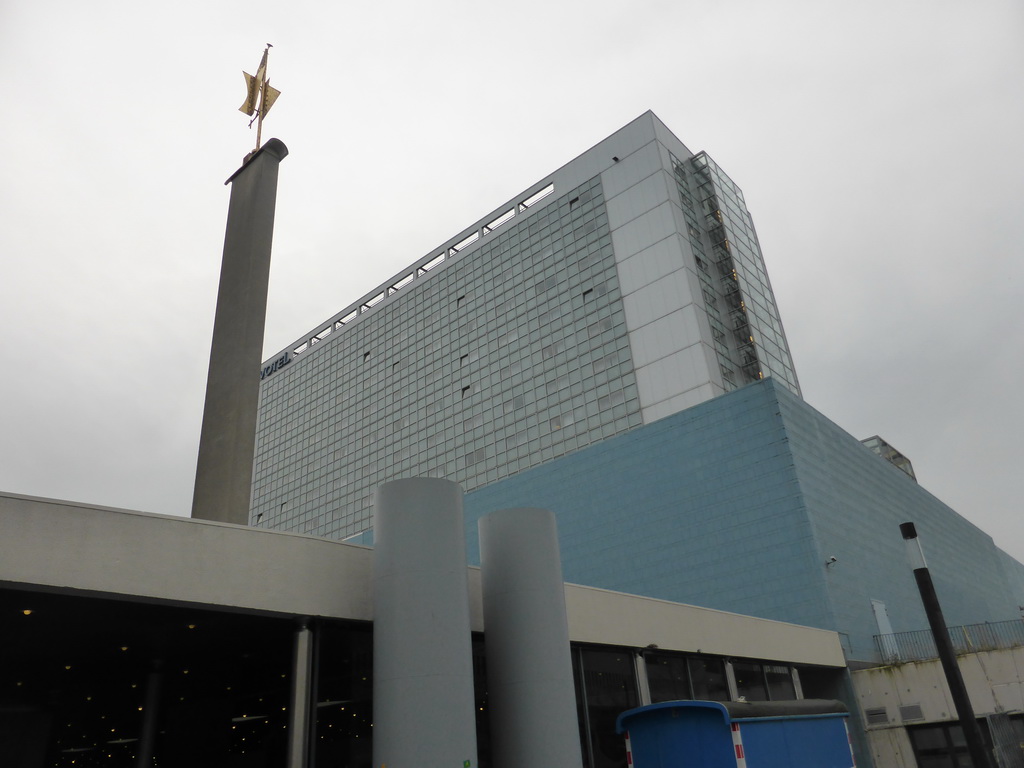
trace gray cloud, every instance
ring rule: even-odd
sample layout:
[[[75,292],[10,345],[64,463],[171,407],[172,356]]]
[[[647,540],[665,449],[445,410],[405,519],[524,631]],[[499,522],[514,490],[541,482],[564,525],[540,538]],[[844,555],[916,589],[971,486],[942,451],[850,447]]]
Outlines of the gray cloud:
[[[484,8],[461,2],[383,4],[345,12],[313,3],[183,3],[164,10],[118,2],[38,4],[17,0],[0,11],[0,63],[6,75],[0,182],[1,321],[5,329],[0,489],[173,514],[188,514],[228,192],[222,184],[254,141],[240,112],[243,68],[253,70],[265,42],[274,42],[270,78],[284,93],[264,127],[292,150],[282,169],[266,345],[268,356],[475,219],[650,107],[694,150],[706,149],[744,189],[760,236],[807,401],[858,437],[880,433],[913,459],[922,484],[1024,560],[1015,478],[1022,418],[1016,390],[1024,375],[1024,343],[1016,310],[1022,291],[1022,162],[1024,49],[1018,44],[1024,13],[1017,2],[860,4],[722,2],[717,4],[534,2]]]

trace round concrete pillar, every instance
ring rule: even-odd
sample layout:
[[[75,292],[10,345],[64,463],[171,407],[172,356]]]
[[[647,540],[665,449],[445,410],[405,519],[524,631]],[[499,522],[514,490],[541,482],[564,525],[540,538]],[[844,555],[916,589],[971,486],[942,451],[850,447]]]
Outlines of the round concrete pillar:
[[[419,478],[393,481],[381,486],[376,493],[374,519],[374,597],[373,760],[375,768],[422,768],[426,766],[477,767],[475,707],[462,492],[456,483],[439,479]]]
[[[552,513],[544,509],[524,508],[494,512],[480,519],[479,527],[488,685],[493,759],[496,768],[579,768],[582,764],[564,592],[555,519]]]

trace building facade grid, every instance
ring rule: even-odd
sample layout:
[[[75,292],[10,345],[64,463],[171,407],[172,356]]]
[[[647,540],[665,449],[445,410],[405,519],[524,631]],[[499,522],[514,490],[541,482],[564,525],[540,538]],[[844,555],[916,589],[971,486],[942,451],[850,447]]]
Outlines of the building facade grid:
[[[368,528],[373,490],[386,480],[411,476],[447,477],[471,490],[642,423],[600,179],[595,178],[562,195],[463,254],[432,276],[403,289],[402,300],[380,305],[372,322],[361,322],[323,341],[317,354],[301,356],[263,381],[250,520],[257,525],[342,538]]]
[[[371,527],[373,489],[391,479],[414,476],[445,477],[473,490],[761,379],[773,376],[798,396],[799,388],[758,243],[740,190],[705,153],[693,154],[648,112],[385,283],[294,344],[263,370],[249,523],[266,527],[346,539]]]

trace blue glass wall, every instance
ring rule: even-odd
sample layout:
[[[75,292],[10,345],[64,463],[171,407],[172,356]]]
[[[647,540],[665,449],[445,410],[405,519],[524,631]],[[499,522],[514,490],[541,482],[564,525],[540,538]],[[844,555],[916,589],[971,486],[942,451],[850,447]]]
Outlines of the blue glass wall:
[[[511,506],[541,506],[557,514],[566,581],[818,626],[831,625],[824,583],[805,577],[818,560],[812,527],[804,510],[792,456],[772,385],[758,384],[744,388],[469,494],[466,502],[471,558],[475,558],[475,518],[486,511]]]
[[[927,624],[898,529],[899,522],[915,520],[949,624],[1017,619],[1024,569],[999,551],[990,537],[770,378],[469,493],[465,502],[471,562],[478,562],[476,519],[486,512],[506,507],[537,506],[551,509],[558,517],[564,575],[567,581],[840,631],[850,659],[875,659],[874,635],[879,633],[871,600],[884,601],[895,632],[924,628]]]
[[[928,625],[898,527],[901,522],[915,521],[948,625],[1017,619],[1017,599],[1024,596],[1009,584],[1003,554],[988,535],[822,415],[780,389],[776,394],[790,440],[801,492],[813,526],[816,544],[823,559],[834,556],[838,562],[815,573],[827,583],[837,630],[848,633],[858,659],[871,658],[871,635],[880,633],[870,606],[871,599],[884,601],[894,632],[927,629]]]

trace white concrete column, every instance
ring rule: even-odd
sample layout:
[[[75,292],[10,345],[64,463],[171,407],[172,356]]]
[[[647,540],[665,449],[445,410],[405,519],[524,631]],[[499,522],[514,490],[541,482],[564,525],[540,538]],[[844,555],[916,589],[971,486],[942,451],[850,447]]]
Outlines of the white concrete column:
[[[647,670],[646,658],[642,652],[633,653],[635,677],[636,676],[640,704],[641,706],[651,704],[652,700]]]
[[[296,631],[294,640],[293,663],[289,709],[288,752],[287,768],[305,768],[309,758],[310,732],[311,725],[310,718],[315,715],[311,708],[313,637],[308,625],[304,620]]]
[[[461,488],[455,483],[441,479],[417,478],[388,482],[376,491],[374,519],[374,595],[373,760],[375,768],[478,767],[468,586]]]
[[[162,660],[154,660],[150,671],[147,676],[143,712],[143,722],[136,754],[136,768],[150,768],[152,764],[159,713],[160,692],[162,683]]]
[[[565,601],[555,518],[551,511],[522,507],[492,513],[480,519],[479,528],[492,747],[492,755],[496,768],[579,768],[582,764]]]

